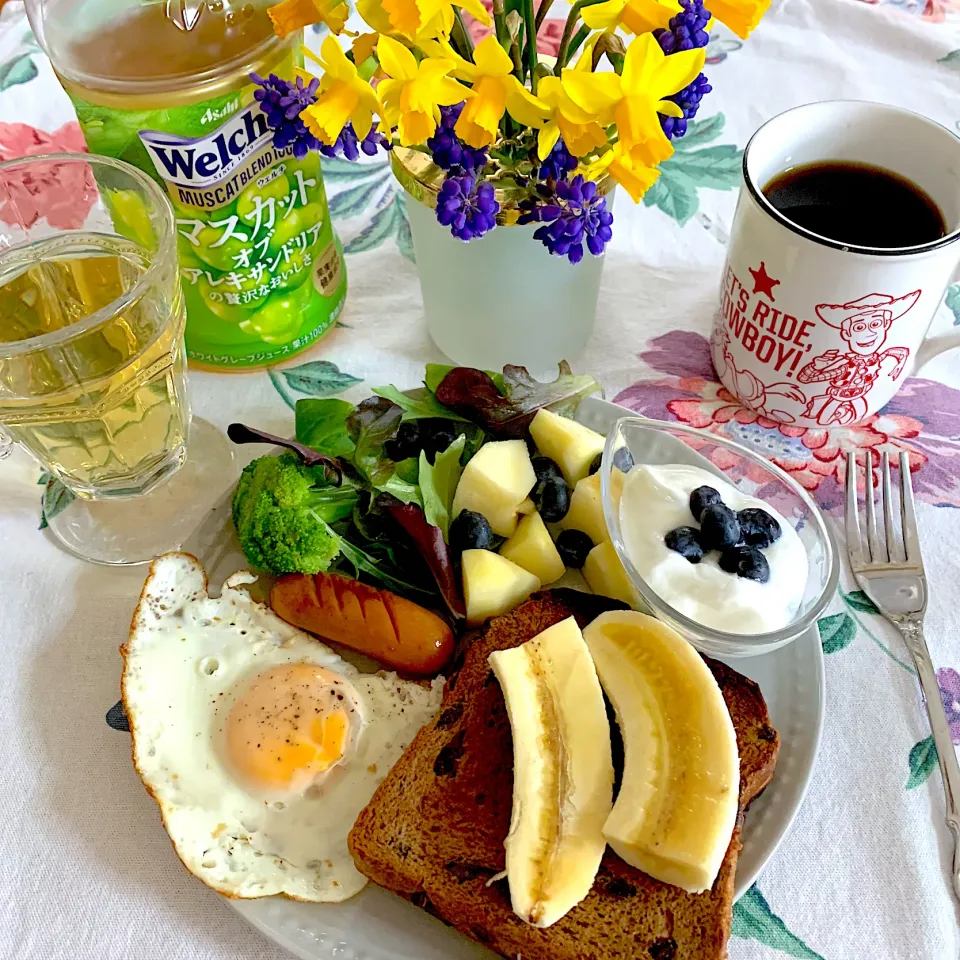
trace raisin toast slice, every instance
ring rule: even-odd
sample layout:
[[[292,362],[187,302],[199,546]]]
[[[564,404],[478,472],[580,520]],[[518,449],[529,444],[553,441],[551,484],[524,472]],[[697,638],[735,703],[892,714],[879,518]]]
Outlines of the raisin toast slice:
[[[740,756],[740,816],[713,889],[697,896],[655,880],[623,862],[608,847],[590,895],[563,918],[545,930],[523,923],[512,911],[507,880],[490,880],[504,870],[504,844],[511,818],[513,758],[511,733],[502,692],[486,660],[491,652],[516,646],[573,614],[582,628],[601,613],[625,607],[616,601],[571,590],[557,589],[536,594],[509,614],[494,619],[470,636],[459,669],[449,679],[439,715],[421,730],[356,821],[347,842],[359,870],[372,881],[418,904],[471,938],[512,959],[545,960],[723,960],[732,921],[734,881],[743,811],[771,780],[780,743],[757,685],[719,662],[707,661],[719,684],[734,723]]]

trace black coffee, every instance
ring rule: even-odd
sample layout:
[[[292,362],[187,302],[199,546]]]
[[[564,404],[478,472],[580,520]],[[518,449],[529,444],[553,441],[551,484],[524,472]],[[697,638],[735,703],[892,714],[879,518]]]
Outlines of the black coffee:
[[[927,193],[909,180],[883,168],[865,164],[837,161],[825,161],[798,166],[775,176],[762,190],[772,205],[792,222],[820,235],[845,244],[882,248],[893,248],[918,245],[934,241],[946,235],[946,226],[942,213]]]

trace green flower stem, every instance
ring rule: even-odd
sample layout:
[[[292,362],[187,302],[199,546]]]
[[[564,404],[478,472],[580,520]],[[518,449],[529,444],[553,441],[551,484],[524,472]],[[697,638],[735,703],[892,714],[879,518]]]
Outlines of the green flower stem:
[[[468,30],[464,22],[461,9],[457,6],[453,6],[454,14],[454,23],[451,32],[451,41],[455,48],[460,47],[457,51],[464,59],[472,62],[474,48],[473,43]]]
[[[916,671],[914,667],[897,657],[864,623],[857,614],[857,611],[848,602],[849,613],[863,632],[891,659],[910,674],[916,677]]]
[[[535,16],[533,4],[533,0],[522,0],[522,7],[526,36],[526,46],[525,50],[531,90],[536,95],[538,79],[535,74],[538,63],[537,40],[537,28],[535,24]]]
[[[538,31],[544,20],[554,1],[555,0],[543,0],[536,14],[535,21],[536,30]]]
[[[590,28],[584,25],[580,29],[574,36],[570,44],[568,51],[568,61],[572,58],[586,40],[591,32]],[[622,73],[622,68],[617,73]]]
[[[513,65],[513,71],[519,80],[523,83],[523,65],[518,40],[513,40],[511,44],[509,52]]]
[[[604,0],[578,0],[572,7],[566,21],[558,50],[556,66],[554,72],[557,77],[561,76],[562,69],[566,66],[570,55],[569,48],[572,35],[583,8],[597,3],[604,2]]]
[[[511,44],[509,32],[506,22],[504,0],[493,0],[493,15],[495,34],[499,43],[504,50],[509,53]]]

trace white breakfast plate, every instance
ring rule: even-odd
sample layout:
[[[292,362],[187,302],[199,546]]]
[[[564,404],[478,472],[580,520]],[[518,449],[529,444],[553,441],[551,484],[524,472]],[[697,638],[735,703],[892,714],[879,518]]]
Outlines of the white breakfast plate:
[[[495,954],[463,937],[437,919],[393,894],[371,885],[354,898],[341,904],[306,904],[279,897],[228,901],[240,915],[272,940],[303,960],[488,960]],[[727,660],[730,665],[759,684],[767,703],[772,723],[782,737],[775,778],[746,814],[736,878],[736,897],[741,896],[755,881],[789,829],[807,790],[819,746],[825,701],[823,656],[817,628],[812,628],[794,642],[765,655]],[[198,556],[207,570],[214,591],[230,573],[247,566],[233,535],[228,499],[219,504],[184,548]],[[599,398],[589,398],[580,405],[577,419],[605,434],[619,418],[632,412]],[[244,462],[262,453],[262,448],[245,447],[240,458]]]

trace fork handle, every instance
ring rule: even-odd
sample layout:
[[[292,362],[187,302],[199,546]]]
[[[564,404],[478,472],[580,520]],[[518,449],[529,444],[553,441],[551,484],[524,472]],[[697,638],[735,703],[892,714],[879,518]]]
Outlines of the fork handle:
[[[960,808],[960,770],[949,725],[946,718],[936,674],[923,633],[922,621],[904,620],[897,624],[911,655],[918,674],[937,753],[945,793],[947,825],[953,835],[954,851],[952,870],[952,885],[956,896],[960,900]]]

